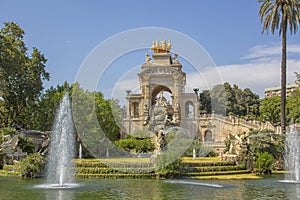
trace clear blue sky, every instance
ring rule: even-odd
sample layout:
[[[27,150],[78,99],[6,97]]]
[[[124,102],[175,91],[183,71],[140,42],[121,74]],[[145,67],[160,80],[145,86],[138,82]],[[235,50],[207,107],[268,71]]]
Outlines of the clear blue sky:
[[[224,81],[236,83],[243,88],[249,87],[262,96],[264,87],[271,87],[279,84],[279,72],[266,78],[263,74],[269,73],[268,68],[258,73],[257,67],[272,63],[262,61],[271,58],[276,64],[280,58],[280,38],[277,34],[273,35],[261,34],[261,24],[258,16],[259,4],[256,0],[214,0],[164,1],[154,0],[150,1],[132,0],[125,1],[107,0],[95,0],[85,1],[71,0],[63,1],[53,0],[49,1],[29,0],[1,0],[0,13],[1,22],[13,21],[19,24],[25,31],[25,42],[30,47],[34,46],[43,52],[48,60],[46,69],[51,73],[51,79],[45,86],[61,84],[66,80],[70,83],[74,82],[78,69],[91,50],[106,39],[113,35],[129,29],[145,27],[160,27],[172,29],[183,33],[191,37],[204,47],[224,75]],[[299,63],[300,42],[299,35],[289,37],[288,44],[294,47],[291,55],[293,68],[289,72],[291,77]],[[252,80],[246,81],[240,77],[246,75],[250,76]],[[273,68],[278,71],[279,65]],[[236,76],[228,76],[232,73]],[[295,81],[290,78],[289,82]],[[176,41],[172,41],[175,46]]]

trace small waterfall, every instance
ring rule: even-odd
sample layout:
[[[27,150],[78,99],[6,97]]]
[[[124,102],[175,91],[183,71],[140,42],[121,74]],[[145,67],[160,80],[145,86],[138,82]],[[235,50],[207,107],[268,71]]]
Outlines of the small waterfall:
[[[300,183],[300,136],[295,127],[291,125],[289,133],[288,132],[286,136],[285,147],[285,154],[284,158],[285,170],[291,172],[285,175],[285,180],[291,182]]]
[[[57,110],[55,122],[53,127],[53,131],[51,136],[51,140],[48,158],[47,173],[47,183],[57,185],[62,188],[65,185],[72,184],[74,180],[74,165],[72,160],[75,156],[75,137],[73,128],[72,113],[71,111],[69,94],[67,92],[63,98],[60,105],[59,109]]]

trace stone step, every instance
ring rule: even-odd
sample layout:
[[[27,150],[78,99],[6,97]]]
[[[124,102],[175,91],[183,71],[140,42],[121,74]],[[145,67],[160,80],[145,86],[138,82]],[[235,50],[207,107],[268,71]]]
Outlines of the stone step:
[[[82,178],[150,178],[155,177],[155,174],[147,173],[149,174],[76,174],[77,177]]]
[[[105,167],[114,168],[148,168],[153,166],[153,164],[151,163],[143,163],[123,162],[117,162],[119,163],[111,162],[75,162],[75,166],[77,167],[98,168],[107,168]]]
[[[154,168],[112,168],[106,167],[100,168],[82,167],[77,167],[75,168],[76,174],[82,174],[80,173],[89,174],[101,174],[118,173],[130,174],[145,173],[149,173],[154,171]]]
[[[151,163],[116,162],[116,163],[109,162],[95,161],[90,162],[88,161],[78,162],[77,160],[75,169],[76,171],[76,176],[86,178],[92,177],[99,178],[125,178],[129,177],[134,178],[143,178],[153,177],[155,173],[155,169]],[[186,177],[205,176],[227,175],[234,174],[241,174],[250,173],[244,167],[235,165],[235,162],[225,162],[222,161],[218,162],[181,162],[181,168],[182,176]]]
[[[222,161],[218,162],[197,162],[199,163],[195,162],[183,162],[182,165],[186,167],[199,167],[204,166],[202,167],[207,166],[236,166],[235,162],[227,162]]]
[[[188,172],[204,172],[221,171],[226,171],[239,170],[243,170],[246,168],[243,166],[236,166],[238,165],[233,166],[229,165],[230,166],[210,166],[192,167],[184,168],[183,171]]]
[[[107,167],[107,165],[101,162],[75,162],[75,166],[78,167],[91,167],[95,168],[96,167],[100,168],[103,167]]]
[[[252,173],[248,170],[235,170],[233,171],[219,171],[203,172],[197,172],[187,173],[183,174],[184,177],[188,177],[201,176],[208,176],[225,175],[242,174],[247,174]]]

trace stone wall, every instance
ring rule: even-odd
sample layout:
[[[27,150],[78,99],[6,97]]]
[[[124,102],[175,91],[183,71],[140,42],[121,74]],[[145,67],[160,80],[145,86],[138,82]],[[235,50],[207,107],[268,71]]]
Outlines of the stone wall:
[[[247,121],[243,119],[237,117],[229,116],[222,116],[214,114],[209,115],[201,115],[199,118],[199,133],[200,139],[204,144],[213,148],[219,153],[223,151],[225,147],[225,143],[224,142],[226,138],[229,134],[234,135],[251,132],[249,131],[253,130],[269,130],[279,134],[280,132],[280,127],[275,127],[269,122],[262,122],[254,120],[252,121]]]

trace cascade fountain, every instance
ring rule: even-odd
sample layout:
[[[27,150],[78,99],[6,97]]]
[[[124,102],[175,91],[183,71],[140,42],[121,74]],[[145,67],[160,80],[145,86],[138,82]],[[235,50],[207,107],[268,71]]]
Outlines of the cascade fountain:
[[[291,173],[286,174],[284,182],[296,183],[300,183],[300,136],[295,127],[292,125],[288,134],[286,135],[285,150],[284,162],[285,170],[289,171]]]
[[[69,94],[67,92],[63,98],[57,111],[52,133],[51,136],[51,140],[48,158],[47,171],[47,183],[37,186],[43,188],[72,188],[78,186],[78,185],[74,183],[74,164],[72,160],[75,156],[75,138],[72,117],[72,111],[71,111]]]

